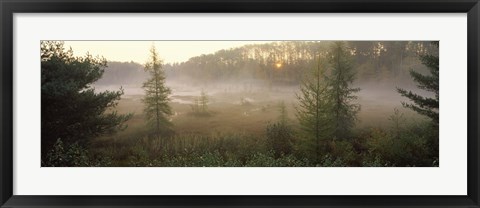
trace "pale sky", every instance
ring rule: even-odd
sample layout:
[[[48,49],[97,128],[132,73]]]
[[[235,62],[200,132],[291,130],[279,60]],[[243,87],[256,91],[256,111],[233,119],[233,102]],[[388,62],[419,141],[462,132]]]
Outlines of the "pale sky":
[[[84,56],[87,52],[94,56],[102,56],[110,61],[128,62],[133,61],[142,64],[146,63],[148,60],[152,44],[154,44],[165,64],[168,63],[187,61],[189,58],[203,54],[213,53],[219,50],[232,48],[250,44],[260,44],[272,41],[65,41],[65,49],[71,47],[75,56]]]

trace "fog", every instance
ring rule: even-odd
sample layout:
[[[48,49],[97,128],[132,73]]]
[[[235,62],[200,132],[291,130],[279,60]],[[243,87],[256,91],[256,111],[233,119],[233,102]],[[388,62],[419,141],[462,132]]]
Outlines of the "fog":
[[[169,102],[174,113],[169,119],[174,124],[175,132],[180,134],[185,133],[208,134],[214,131],[227,132],[255,132],[263,135],[266,124],[277,121],[280,115],[279,106],[283,102],[290,124],[298,125],[296,114],[299,105],[297,96],[302,83],[316,66],[315,54],[319,51],[328,51],[329,42],[299,42],[283,42],[254,45],[218,51],[214,53],[191,57],[188,61],[174,64],[164,64],[162,68],[166,76],[165,84],[171,91]],[[356,47],[356,55],[352,57],[352,65],[355,76],[350,87],[361,89],[354,95],[358,97],[350,102],[361,105],[357,115],[356,128],[388,126],[390,117],[396,108],[409,119],[422,119],[422,117],[403,107],[402,102],[410,102],[397,92],[397,88],[409,90],[423,96],[433,96],[433,93],[423,91],[418,88],[408,72],[412,68],[421,73],[428,72],[418,59],[419,50],[415,42],[383,42],[382,47],[393,46],[380,55],[371,53],[369,46],[379,47],[374,41],[369,45],[364,42],[350,42],[350,47]],[[150,77],[141,63],[127,62],[110,62],[103,77],[94,84],[96,91],[117,90],[122,87],[124,93],[118,107],[120,113],[133,113],[140,119],[129,121],[135,126],[143,125],[143,102],[144,90],[141,85]],[[209,117],[191,116],[200,98],[202,91],[206,95]],[[398,45],[405,47],[399,52]]]
[[[297,95],[300,89],[300,85],[283,86],[271,85],[265,81],[248,79],[231,82],[224,82],[220,81],[208,84],[189,84],[193,82],[182,82],[167,78],[166,85],[172,90],[169,97],[174,113],[170,120],[175,124],[178,120],[177,133],[211,133],[207,130],[234,131],[263,133],[266,124],[277,120],[279,115],[278,106],[281,102],[285,103],[288,116],[292,124],[296,125],[298,121],[295,115],[298,105]],[[370,82],[354,83],[352,87],[360,88],[359,92],[355,94],[358,98],[352,102],[360,104],[361,108],[357,116],[357,128],[386,126],[390,125],[388,120],[395,108],[407,115],[412,119],[425,119],[413,112],[403,107],[401,102],[410,102],[396,91],[397,87],[413,91],[423,96],[433,96],[433,93],[418,90],[413,82],[401,81],[383,81],[381,82]],[[124,92],[118,108],[121,113],[134,113],[138,116],[142,116],[144,90],[139,82],[137,85],[122,85]],[[208,97],[209,110],[214,113],[210,118],[197,118],[189,115],[196,100],[204,91]],[[97,92],[108,90],[113,91],[119,89],[119,85],[94,85]],[[184,120],[207,120],[211,125],[206,125],[202,122],[197,123],[198,127],[192,127],[190,122]],[[236,126],[238,117],[249,125]]]

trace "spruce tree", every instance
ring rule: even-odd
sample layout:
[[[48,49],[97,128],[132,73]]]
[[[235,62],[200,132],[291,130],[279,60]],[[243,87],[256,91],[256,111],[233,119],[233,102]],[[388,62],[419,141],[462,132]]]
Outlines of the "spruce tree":
[[[427,67],[430,73],[425,75],[413,70],[414,69],[410,70],[410,74],[413,79],[417,84],[418,88],[434,93],[434,97],[425,97],[404,89],[397,88],[398,93],[407,98],[411,100],[414,103],[409,103],[403,102],[402,105],[407,108],[409,108],[422,115],[426,116],[430,118],[434,124],[438,125],[439,119],[439,59],[438,55],[426,54],[428,55],[421,55],[420,59],[423,65]],[[433,42],[433,44],[438,48],[440,42]]]
[[[171,89],[166,86],[165,80],[166,78],[163,70],[162,69],[162,61],[159,56],[154,46],[151,47],[150,54],[150,60],[145,65],[145,70],[150,74],[150,78],[142,84],[145,91],[145,96],[143,100],[145,106],[144,111],[147,121],[147,122],[154,132],[157,138],[163,134],[167,134],[172,132],[172,125],[168,118],[168,116],[172,115],[172,111],[169,105],[169,97],[168,97],[171,93]]]
[[[328,101],[331,108],[332,118],[333,134],[334,138],[341,139],[348,138],[351,130],[355,123],[356,115],[360,109],[360,105],[352,102],[358,98],[353,94],[361,90],[358,88],[352,88],[351,85],[355,78],[355,73],[352,66],[351,59],[352,61],[352,56],[344,42],[334,42],[330,49],[328,58],[330,70],[330,74],[325,78],[328,86],[326,92]]]

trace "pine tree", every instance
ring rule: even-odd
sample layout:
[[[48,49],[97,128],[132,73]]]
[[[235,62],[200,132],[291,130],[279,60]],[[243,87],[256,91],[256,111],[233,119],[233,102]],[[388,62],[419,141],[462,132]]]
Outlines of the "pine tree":
[[[329,51],[329,65],[331,68],[330,74],[325,78],[328,86],[326,92],[332,112],[332,116],[333,134],[334,138],[341,139],[348,138],[351,130],[355,123],[356,115],[360,109],[360,104],[351,103],[358,97],[353,94],[359,92],[360,88],[353,88],[350,86],[353,82],[355,78],[355,73],[354,73],[351,61],[352,59],[351,54],[344,42],[334,42]]]
[[[316,151],[316,158],[318,163],[321,151],[328,151],[327,146],[329,140],[340,139],[348,138],[351,130],[353,127],[356,119],[356,115],[360,108],[358,104],[352,103],[357,97],[353,94],[361,90],[358,88],[351,88],[350,86],[354,80],[355,76],[351,63],[351,56],[343,42],[335,42],[332,46],[326,58],[327,62],[319,56],[317,66],[303,81],[297,98],[299,102],[297,109],[297,117],[303,130],[309,138],[314,138]]]
[[[41,128],[42,160],[44,160],[48,151],[52,149],[56,141],[60,139],[63,144],[69,146],[75,143],[84,147],[92,139],[98,136],[108,134],[126,128],[125,122],[133,115],[129,114],[123,115],[117,113],[115,107],[123,94],[123,90],[113,91],[96,92],[92,85],[96,81],[101,78],[106,67],[106,60],[102,58],[95,58],[89,55],[82,57],[75,57],[72,50],[65,50],[63,42],[41,41]]]
[[[415,111],[420,114],[428,117],[432,120],[434,124],[438,125],[439,119],[439,57],[436,55],[429,54],[427,55],[421,55],[420,59],[423,65],[427,67],[430,73],[429,75],[424,75],[420,73],[410,69],[410,74],[414,81],[418,84],[418,88],[431,92],[435,94],[434,98],[425,97],[403,89],[397,88],[398,93],[407,98],[411,100],[413,104],[403,102],[402,105]],[[433,42],[433,44],[438,48],[440,42]]]
[[[330,118],[329,114],[328,97],[326,96],[327,86],[325,82],[325,74],[326,64],[319,55],[316,67],[303,79],[300,88],[300,93],[296,95],[299,102],[299,104],[296,108],[296,114],[305,135],[309,140],[314,142],[315,152],[315,158],[318,162],[321,151],[321,147],[325,140],[329,139],[331,137],[330,132],[331,132],[329,122]]]
[[[157,138],[163,134],[167,134],[172,132],[172,123],[168,120],[168,116],[172,115],[172,110],[168,103],[170,98],[168,97],[171,92],[170,88],[167,87],[165,81],[166,78],[162,69],[162,62],[154,46],[151,47],[150,54],[150,60],[145,65],[145,71],[149,72],[150,77],[147,81],[143,83],[143,87],[145,91],[145,96],[143,100],[145,107],[144,112],[149,125],[152,127]]]

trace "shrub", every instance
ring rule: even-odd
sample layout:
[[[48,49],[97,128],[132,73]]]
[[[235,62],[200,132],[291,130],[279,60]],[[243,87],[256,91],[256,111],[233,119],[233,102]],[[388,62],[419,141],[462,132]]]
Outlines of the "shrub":
[[[47,153],[45,160],[42,161],[42,166],[51,167],[66,167],[79,166],[84,167],[91,166],[88,156],[88,151],[81,146],[77,143],[71,144],[73,145],[65,146],[61,139],[57,139],[57,140],[54,144],[52,149]]]
[[[396,127],[390,132],[380,129],[371,129],[370,136],[367,140],[368,153],[364,155],[364,164],[375,164],[375,161],[392,166],[433,166],[438,165],[438,159],[432,151],[432,149],[435,149],[429,141],[431,141],[432,130],[428,128],[429,122],[413,122],[400,129]]]
[[[294,136],[293,131],[288,125],[282,122],[278,122],[280,123],[275,123],[267,125],[267,138],[266,142],[268,147],[273,150],[276,159],[282,155],[286,155],[291,153],[293,149],[293,145],[292,144]]]
[[[373,158],[368,158],[364,160],[363,159],[362,166],[365,167],[386,167],[391,166],[388,162],[384,161],[377,155],[377,156],[372,159]]]
[[[344,160],[340,157],[335,158],[335,157],[329,154],[328,154],[323,157],[321,164],[322,167],[346,167],[347,165]]]
[[[356,153],[354,148],[352,142],[345,140],[335,140],[330,143],[330,154],[326,156],[332,157],[335,161],[337,160],[343,164],[347,166],[360,166],[361,164],[361,159],[360,155]]]
[[[246,162],[245,166],[250,167],[296,167],[307,166],[308,164],[308,160],[301,161],[291,155],[286,155],[288,156],[283,155],[277,158],[274,157],[274,151],[270,151],[266,153],[256,153]]]

